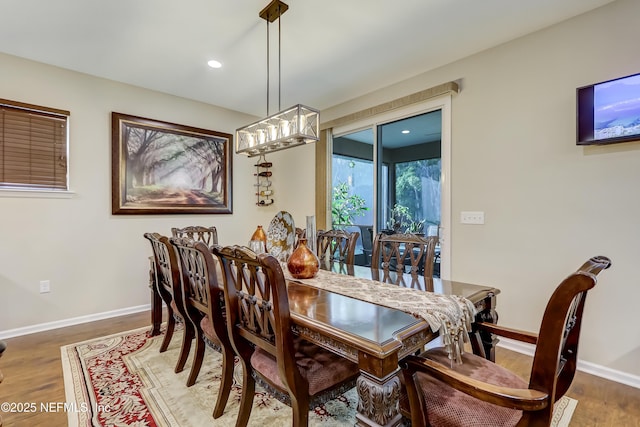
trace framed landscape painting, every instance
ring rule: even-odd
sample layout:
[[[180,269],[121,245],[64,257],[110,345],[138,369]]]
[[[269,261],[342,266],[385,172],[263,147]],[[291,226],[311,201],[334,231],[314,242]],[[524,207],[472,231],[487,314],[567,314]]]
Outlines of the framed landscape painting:
[[[112,112],[112,214],[232,214],[232,135],[224,133]]]

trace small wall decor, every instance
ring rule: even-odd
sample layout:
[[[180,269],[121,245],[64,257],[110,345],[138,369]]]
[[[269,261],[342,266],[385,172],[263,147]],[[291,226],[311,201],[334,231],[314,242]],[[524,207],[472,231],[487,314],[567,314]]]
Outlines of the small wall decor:
[[[256,176],[256,182],[255,186],[256,188],[257,206],[267,206],[274,203],[273,194],[272,183],[270,179],[273,173],[269,170],[272,166],[272,162],[267,162],[265,156],[261,155],[255,165],[257,170],[254,176]]]
[[[112,116],[112,214],[192,214],[196,213],[217,214],[232,213],[232,190],[231,177],[232,163],[231,148],[233,142],[230,134],[153,120],[114,112]]]

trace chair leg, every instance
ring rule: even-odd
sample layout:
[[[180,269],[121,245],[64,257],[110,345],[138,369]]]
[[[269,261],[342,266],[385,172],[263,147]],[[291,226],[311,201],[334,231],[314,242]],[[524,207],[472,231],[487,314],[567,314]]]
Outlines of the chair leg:
[[[168,314],[167,327],[164,338],[159,351],[161,353],[166,351],[173,335],[175,327],[175,320],[173,310],[168,306]]]
[[[293,415],[293,427],[308,427],[309,400],[309,396],[305,396],[297,397],[291,396],[291,400]]]
[[[243,371],[243,380],[241,401],[235,427],[246,427],[251,413],[255,391],[255,381],[251,374],[251,370],[247,363],[243,361],[242,365]]]
[[[233,382],[234,362],[234,353],[229,349],[223,348],[222,353],[223,357],[222,372],[222,378],[213,414],[214,419],[218,418],[222,415],[227,404]]]
[[[182,372],[185,366],[190,350],[193,339],[195,335],[194,328],[190,321],[188,319],[184,319],[184,330],[182,344],[179,356],[174,372],[177,373]]]
[[[205,344],[200,330],[196,330],[196,347],[193,362],[189,376],[186,385],[188,387],[192,386],[195,382],[199,373],[203,361],[205,349]]]

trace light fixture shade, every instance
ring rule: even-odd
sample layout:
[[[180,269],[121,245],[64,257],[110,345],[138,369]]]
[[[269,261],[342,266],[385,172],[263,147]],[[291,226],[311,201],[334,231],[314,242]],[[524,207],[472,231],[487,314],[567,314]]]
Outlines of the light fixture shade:
[[[244,154],[251,157],[292,147],[298,145],[319,141],[319,111],[299,104],[251,124],[236,130],[236,153]]]

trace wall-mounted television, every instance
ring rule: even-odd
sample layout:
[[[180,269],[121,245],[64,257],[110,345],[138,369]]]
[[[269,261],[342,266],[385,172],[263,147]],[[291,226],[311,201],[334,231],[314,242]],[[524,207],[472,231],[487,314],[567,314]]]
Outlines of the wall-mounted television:
[[[576,96],[577,120],[577,145],[606,144],[640,140],[640,73],[578,88]]]

